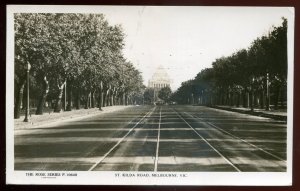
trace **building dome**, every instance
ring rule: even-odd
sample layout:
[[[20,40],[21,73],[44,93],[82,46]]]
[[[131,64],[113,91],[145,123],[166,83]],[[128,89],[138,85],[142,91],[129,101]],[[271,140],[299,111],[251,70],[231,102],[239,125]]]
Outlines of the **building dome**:
[[[170,87],[170,85],[172,81],[169,76],[165,69],[160,65],[157,69],[155,73],[153,75],[151,79],[149,80],[148,87],[152,88],[156,88],[159,89],[165,87]]]

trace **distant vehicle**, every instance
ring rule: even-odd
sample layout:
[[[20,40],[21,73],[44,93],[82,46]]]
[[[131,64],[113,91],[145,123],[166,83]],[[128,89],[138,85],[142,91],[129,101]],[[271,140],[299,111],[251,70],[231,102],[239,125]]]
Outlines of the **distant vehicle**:
[[[165,101],[161,100],[159,100],[155,102],[157,106],[158,105],[162,105],[166,104]]]

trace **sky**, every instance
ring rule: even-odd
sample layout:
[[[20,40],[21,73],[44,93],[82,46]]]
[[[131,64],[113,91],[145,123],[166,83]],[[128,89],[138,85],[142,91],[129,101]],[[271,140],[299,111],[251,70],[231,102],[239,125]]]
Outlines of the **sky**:
[[[228,56],[240,49],[249,47],[252,41],[261,36],[268,34],[272,26],[280,26],[282,21],[280,17],[287,17],[291,15],[291,10],[287,8],[247,7],[200,7],[192,6],[186,7],[170,6],[166,7],[148,6],[95,6],[93,7],[80,7],[81,12],[90,12],[103,13],[111,25],[121,24],[125,34],[125,47],[123,52],[126,59],[133,63],[134,66],[141,71],[146,86],[158,66],[162,65],[167,71],[173,82],[171,85],[172,90],[177,89],[182,82],[193,78],[204,68],[211,67],[214,60],[223,56]]]
[[[261,36],[268,34],[272,26],[279,26],[282,22],[281,17],[286,17],[291,14],[290,10],[286,8],[228,7],[175,7],[131,6],[129,7],[112,6],[108,7],[101,7],[99,11],[105,15],[110,24],[121,24],[125,33],[125,43],[124,56],[130,61],[142,72],[145,86],[146,85],[158,66],[161,65],[166,69],[173,82],[171,85],[172,90],[177,89],[182,82],[193,78],[204,68],[211,67],[214,60],[223,56],[228,56],[240,49],[249,47],[252,41]]]

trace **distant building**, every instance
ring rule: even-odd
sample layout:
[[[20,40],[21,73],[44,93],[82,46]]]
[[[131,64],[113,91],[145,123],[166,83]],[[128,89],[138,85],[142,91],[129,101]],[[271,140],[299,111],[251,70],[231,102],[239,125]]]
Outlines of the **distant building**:
[[[159,66],[156,71],[153,75],[151,79],[149,80],[148,85],[149,88],[153,88],[157,89],[157,90],[167,86],[170,87],[172,81],[166,71],[162,66]]]
[[[153,101],[154,103],[158,103],[162,102],[162,100],[158,98],[158,93],[160,89],[166,87],[170,87],[172,81],[165,69],[161,66],[159,66],[156,71],[153,75],[151,79],[148,82],[148,88],[153,88],[154,90],[154,96]]]

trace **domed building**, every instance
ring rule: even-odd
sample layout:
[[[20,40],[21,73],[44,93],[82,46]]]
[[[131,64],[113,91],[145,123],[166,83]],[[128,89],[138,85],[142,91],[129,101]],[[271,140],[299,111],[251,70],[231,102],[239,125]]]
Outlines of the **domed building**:
[[[160,89],[166,87],[170,87],[172,81],[168,74],[164,68],[164,67],[160,65],[157,69],[155,73],[154,73],[152,77],[148,82],[148,88],[153,88],[154,90],[154,102],[160,102],[163,101],[158,98],[158,93]]]
[[[151,88],[160,89],[164,87],[170,87],[170,85],[172,81],[166,71],[162,66],[159,66],[156,71],[153,75],[151,79],[150,79],[148,83],[148,87]]]

